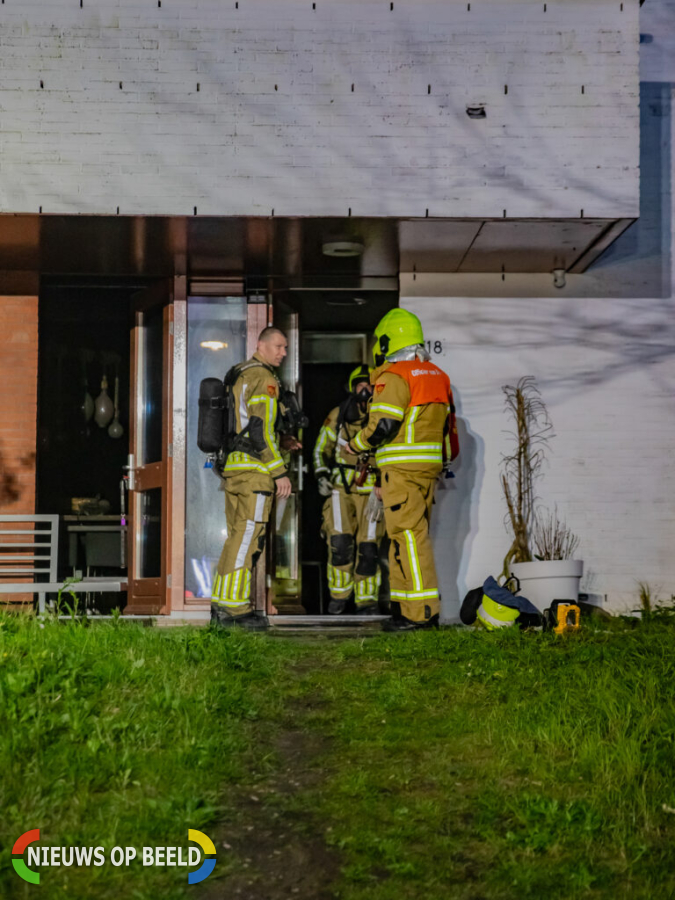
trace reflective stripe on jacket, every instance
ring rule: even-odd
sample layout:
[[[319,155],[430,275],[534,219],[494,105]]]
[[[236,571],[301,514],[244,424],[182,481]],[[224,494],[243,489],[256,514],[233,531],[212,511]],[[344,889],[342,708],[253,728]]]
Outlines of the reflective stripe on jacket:
[[[276,427],[280,383],[274,371],[255,354],[252,358],[242,365],[241,373],[233,388],[236,424],[236,433],[240,434],[248,429],[250,439],[252,431],[261,444],[258,458],[243,452],[230,452],[223,470],[224,475],[250,471],[266,472],[274,478],[278,478],[286,474],[286,467],[280,452]]]
[[[319,433],[314,449],[313,457],[314,473],[317,478],[323,475],[330,478],[335,486],[345,485],[345,481],[352,487],[355,476],[355,467],[358,458],[348,451],[348,443],[360,430],[362,422],[342,423],[340,436],[336,433],[340,407],[335,407],[328,415]],[[366,482],[360,487],[354,486],[351,488],[358,493],[371,493],[377,477],[372,473],[367,476]],[[342,463],[342,471],[336,463]]]

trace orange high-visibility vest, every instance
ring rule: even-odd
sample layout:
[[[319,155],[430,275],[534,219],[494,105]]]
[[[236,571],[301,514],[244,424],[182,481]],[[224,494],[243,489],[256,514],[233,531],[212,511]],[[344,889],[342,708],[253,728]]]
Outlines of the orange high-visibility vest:
[[[450,380],[447,374],[432,362],[423,362],[418,360],[397,362],[390,365],[387,371],[395,374],[404,379],[408,385],[411,396],[410,406],[422,406],[433,403],[440,403],[449,407],[448,428],[450,443],[450,460],[455,459],[459,452],[459,446],[454,403]]]
[[[422,362],[414,360],[393,363],[387,371],[398,375],[404,379],[409,387],[411,395],[410,406],[420,406],[432,403],[441,403],[446,405],[450,402],[451,392],[450,380],[447,374],[432,362]]]

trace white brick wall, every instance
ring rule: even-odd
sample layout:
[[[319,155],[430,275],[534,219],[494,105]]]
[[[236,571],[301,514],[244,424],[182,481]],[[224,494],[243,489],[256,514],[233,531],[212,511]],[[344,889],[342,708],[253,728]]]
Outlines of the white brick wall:
[[[586,561],[586,576],[581,588],[607,598],[609,606],[622,609],[636,599],[636,581],[643,580],[661,588],[665,597],[675,593],[675,515],[673,501],[675,491],[675,319],[671,301],[594,300],[591,306],[583,299],[415,298],[405,297],[401,303],[421,317],[427,335],[442,341],[443,353],[435,358],[448,372],[455,388],[463,453],[448,491],[438,492],[434,532],[446,617],[456,616],[462,596],[491,573],[498,573],[511,542],[504,527],[505,508],[499,481],[500,459],[509,446],[501,386],[528,374],[535,375],[555,427],[548,466],[538,488],[543,504],[557,507],[581,538],[580,557]],[[403,292],[411,288],[405,278]]]
[[[637,606],[637,581],[648,581],[664,600],[675,593],[675,318],[674,147],[675,68],[664,48],[675,45],[675,0],[650,0],[641,11],[641,31],[655,38],[642,44],[642,189],[639,221],[584,276],[569,276],[565,290],[554,289],[550,275],[458,276],[403,274],[401,304],[421,316],[427,335],[443,342],[438,362],[448,370],[456,390],[463,448],[456,478],[446,492],[439,492],[433,532],[447,619],[455,618],[465,592],[499,571],[510,542],[503,524],[505,511],[499,480],[499,460],[508,447],[501,386],[529,373],[536,376],[556,429],[549,464],[538,490],[544,504],[557,507],[581,538],[580,554],[587,570],[581,587],[616,611]]]
[[[393,11],[388,0],[316,0],[245,0],[181,0],[101,0],[11,0],[0,7],[0,212],[123,213],[241,215],[337,215],[384,216],[487,216],[570,216],[629,217],[636,215],[638,191],[638,0],[471,0],[395,0]],[[487,119],[469,121],[465,106],[486,103]]]

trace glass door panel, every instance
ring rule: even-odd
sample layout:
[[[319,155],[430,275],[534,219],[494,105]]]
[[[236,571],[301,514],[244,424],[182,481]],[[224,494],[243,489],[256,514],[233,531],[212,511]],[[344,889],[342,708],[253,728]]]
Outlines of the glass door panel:
[[[162,460],[163,411],[164,336],[163,307],[157,305],[139,314],[141,322],[139,335],[140,339],[139,356],[141,371],[139,414],[140,414],[139,456],[137,460],[138,466]]]
[[[138,562],[138,578],[143,579],[156,579],[161,578],[161,534],[162,512],[162,488],[152,488],[142,493],[140,497],[140,509],[141,523]]]
[[[245,297],[189,297],[187,312],[187,426],[186,523],[185,543],[186,547],[185,596],[187,604],[201,598],[210,598],[213,575],[227,532],[225,516],[225,498],[221,480],[212,468],[205,468],[206,456],[197,446],[199,384],[204,377],[223,378],[230,367],[247,359],[247,302]]]

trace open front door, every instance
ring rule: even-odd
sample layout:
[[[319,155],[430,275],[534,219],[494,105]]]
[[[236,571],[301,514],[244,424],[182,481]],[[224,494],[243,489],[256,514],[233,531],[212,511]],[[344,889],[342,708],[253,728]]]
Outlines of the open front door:
[[[173,530],[179,526],[182,518],[175,522],[172,512],[173,470],[173,417],[174,297],[177,290],[185,291],[184,278],[163,281],[135,295],[131,336],[131,368],[129,490],[129,575],[128,602],[124,612],[138,614],[163,614],[171,611],[172,567]]]

